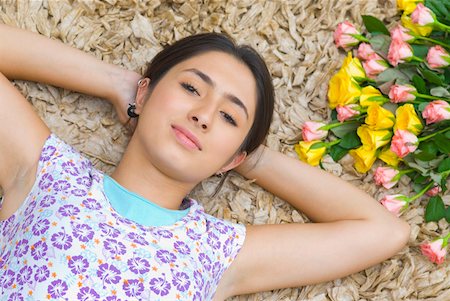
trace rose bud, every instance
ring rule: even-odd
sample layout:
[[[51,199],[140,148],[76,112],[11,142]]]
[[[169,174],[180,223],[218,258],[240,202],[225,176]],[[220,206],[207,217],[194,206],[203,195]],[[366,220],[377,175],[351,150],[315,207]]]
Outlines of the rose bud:
[[[435,15],[434,14],[430,9],[426,7],[421,3],[419,3],[416,7],[414,11],[412,12],[411,17],[412,22],[418,25],[422,26],[426,26],[435,23],[436,19]]]
[[[341,106],[337,106],[336,108],[337,114],[337,118],[340,122],[344,122],[344,121],[360,114],[360,112],[355,108],[359,108],[359,106],[355,104],[348,104],[350,105]]]
[[[445,68],[449,66],[450,64],[450,56],[448,52],[442,47],[438,45],[435,46],[430,48],[428,51],[427,55],[426,60],[428,64],[431,68]]]
[[[393,28],[390,32],[391,38],[394,39],[400,39],[405,42],[410,42],[416,39],[415,38],[415,37],[409,34],[409,30],[399,24]]]
[[[341,47],[345,50],[347,51],[353,46],[357,45],[360,41],[356,38],[353,36],[362,34],[354,27],[354,25],[347,21],[346,21],[339,23],[333,35],[335,43],[337,47]]]
[[[361,43],[358,48],[357,52],[357,56],[359,59],[366,60],[368,59],[370,55],[375,54],[375,52],[369,43]]]
[[[391,86],[391,87],[388,95],[391,102],[396,103],[406,102],[415,100],[416,96],[413,94],[417,92],[417,91],[415,87],[411,85],[401,85],[395,84]]]
[[[409,61],[410,61],[413,56],[413,54],[412,47],[401,39],[399,38],[394,38],[396,39],[392,39],[389,47],[388,54],[388,59],[389,63],[393,66],[397,66],[399,63],[403,63]]]
[[[396,194],[394,195],[388,195],[383,198],[380,202],[385,208],[394,214],[398,217],[401,215],[404,210],[408,207],[408,203],[407,199],[409,199],[405,196],[400,194]]]
[[[399,173],[400,172],[396,169],[388,167],[379,167],[375,170],[374,177],[374,178],[376,185],[382,185],[384,188],[389,189],[396,185],[398,181],[396,177]]]
[[[422,113],[422,117],[426,120],[426,125],[438,122],[444,120],[450,120],[450,104],[445,101],[441,100],[434,100],[429,103],[425,108]]]
[[[390,149],[400,158],[402,158],[409,154],[409,153],[413,152],[417,149],[418,145],[418,140],[417,136],[416,136],[407,130],[400,130],[400,129],[395,131],[394,136],[392,137]]]
[[[444,239],[440,238],[430,243],[425,243],[421,244],[421,248],[422,254],[426,256],[429,260],[435,263],[440,264],[444,262],[447,251],[444,245]]]
[[[328,131],[320,129],[322,127],[326,126],[326,124],[319,122],[308,121],[303,124],[302,131],[302,140],[308,142],[314,140],[320,140],[324,138],[328,135]]]
[[[366,73],[369,78],[374,78],[379,74],[389,68],[387,63],[382,57],[375,53],[371,54],[366,61],[362,62],[362,65]]]
[[[441,186],[437,185],[427,191],[426,194],[428,196],[432,197],[437,195],[441,192],[442,192]]]

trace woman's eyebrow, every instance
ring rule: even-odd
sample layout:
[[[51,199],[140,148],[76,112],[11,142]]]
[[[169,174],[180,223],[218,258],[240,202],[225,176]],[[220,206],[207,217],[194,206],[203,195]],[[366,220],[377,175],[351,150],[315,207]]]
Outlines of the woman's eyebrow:
[[[195,68],[189,68],[191,69],[186,69],[181,72],[191,72],[195,74],[202,79],[205,83],[214,88],[216,87],[216,84],[208,75],[201,71]],[[248,112],[248,111],[246,107],[242,101],[236,96],[232,94],[228,93],[225,93],[225,97],[233,103],[240,107],[244,112],[248,120],[249,117]]]

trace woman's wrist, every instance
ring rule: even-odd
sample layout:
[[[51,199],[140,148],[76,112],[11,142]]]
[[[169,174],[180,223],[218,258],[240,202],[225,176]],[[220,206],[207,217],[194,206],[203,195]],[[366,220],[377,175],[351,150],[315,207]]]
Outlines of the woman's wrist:
[[[263,145],[260,145],[255,151],[248,155],[244,162],[234,169],[237,172],[243,176],[248,179],[256,179],[261,169],[264,168],[267,157],[271,154],[268,154],[272,151]]]
[[[121,123],[126,123],[128,120],[127,112],[128,104],[132,102],[133,104],[137,89],[137,82],[142,76],[136,72],[124,69],[117,66],[115,68],[109,71],[110,84],[108,85],[108,89],[106,99],[113,105],[116,110],[119,119]]]

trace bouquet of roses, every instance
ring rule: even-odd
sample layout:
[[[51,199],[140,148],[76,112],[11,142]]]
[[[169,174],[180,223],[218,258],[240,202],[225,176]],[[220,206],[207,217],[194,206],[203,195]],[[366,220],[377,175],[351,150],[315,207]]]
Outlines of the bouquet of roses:
[[[316,121],[304,122],[302,129],[302,140],[294,147],[300,159],[312,165],[319,165],[324,155],[329,154],[336,162],[348,153],[353,157],[355,169],[361,173],[367,173],[378,158],[388,166],[377,168],[374,173],[375,183],[388,189],[393,187],[403,175],[410,177],[416,194],[410,197],[398,194],[386,196],[380,201],[386,208],[398,216],[406,210],[411,202],[426,194],[431,197],[426,207],[425,221],[438,221],[444,217],[450,223],[450,206],[446,207],[441,196],[448,190],[447,183],[450,173],[450,0],[397,0],[399,10],[403,11],[400,24],[393,25],[390,30],[379,20],[372,16],[362,16],[368,34],[363,34],[352,24],[346,21],[339,24],[334,34],[335,44],[349,52],[341,68],[330,80],[328,94],[329,106],[332,110],[332,121],[327,124]],[[429,243],[422,244],[422,251],[433,261],[439,263],[443,262],[450,234]]]

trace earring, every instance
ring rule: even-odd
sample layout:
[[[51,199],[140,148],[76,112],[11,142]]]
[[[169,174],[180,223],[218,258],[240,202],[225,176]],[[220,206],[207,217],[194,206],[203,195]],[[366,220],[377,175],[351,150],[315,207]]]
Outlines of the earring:
[[[127,113],[130,118],[135,118],[140,117],[138,116],[140,115],[135,113],[136,107],[135,103],[130,103],[128,109],[127,108]]]

